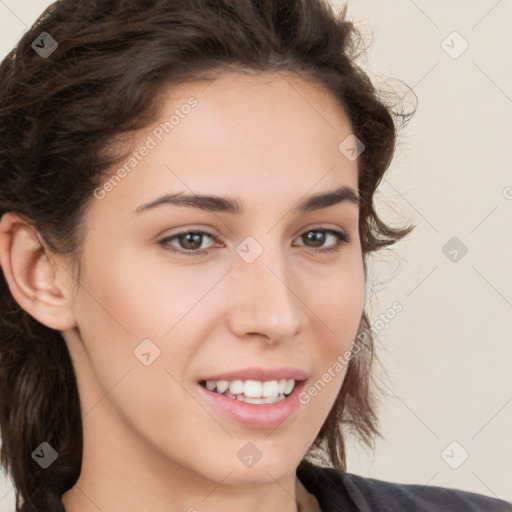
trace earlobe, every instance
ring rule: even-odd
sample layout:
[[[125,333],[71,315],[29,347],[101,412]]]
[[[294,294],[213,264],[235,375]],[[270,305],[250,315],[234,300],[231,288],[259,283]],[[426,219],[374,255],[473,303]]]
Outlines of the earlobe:
[[[76,326],[76,321],[71,307],[72,277],[65,269],[59,266],[56,259],[48,258],[48,249],[44,247],[35,228],[19,215],[13,212],[8,212],[3,215],[0,222],[0,264],[11,293],[20,306],[38,321],[50,328],[57,330],[67,330]]]

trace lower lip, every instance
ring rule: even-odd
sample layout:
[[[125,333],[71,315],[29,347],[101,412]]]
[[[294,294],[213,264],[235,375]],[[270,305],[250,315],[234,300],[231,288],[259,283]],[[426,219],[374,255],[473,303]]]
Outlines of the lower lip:
[[[206,402],[234,421],[245,426],[255,428],[275,428],[283,422],[298,408],[300,403],[298,399],[300,393],[306,384],[306,380],[296,383],[292,393],[282,400],[278,402],[267,404],[251,404],[227,397],[218,393],[211,391],[197,383],[199,389]]]

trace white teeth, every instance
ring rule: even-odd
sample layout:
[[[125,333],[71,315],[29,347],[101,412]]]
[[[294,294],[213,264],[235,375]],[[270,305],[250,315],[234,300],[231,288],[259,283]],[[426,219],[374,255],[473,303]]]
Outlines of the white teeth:
[[[291,379],[282,379],[280,380],[265,381],[247,380],[244,381],[240,380],[228,381],[224,380],[214,381],[206,381],[206,386],[208,390],[213,391],[216,389],[217,393],[235,396],[241,396],[245,399],[257,399],[261,398],[266,399],[273,399],[274,402],[281,396],[290,394],[295,386],[295,380]],[[248,403],[273,403],[267,402],[257,401]]]
[[[241,380],[230,381],[229,390],[233,395],[242,394],[244,391],[244,382]]]
[[[223,393],[227,390],[229,386],[229,382],[224,380],[219,380],[221,381],[217,381],[216,386],[217,384],[217,392],[222,394]]]
[[[257,404],[263,404],[274,403],[282,400],[286,398],[284,394],[280,394],[278,397],[270,398],[272,397],[266,398],[254,398],[246,397],[242,394],[234,395],[227,391],[224,394],[224,396],[241,401],[246,403]]]
[[[274,381],[268,381],[263,383],[262,390],[262,396],[270,398],[274,398],[278,396],[279,394],[279,384],[277,380],[272,380]]]
[[[244,383],[244,389],[243,393],[246,397],[251,398],[262,398],[262,382],[253,380],[245,380]]]
[[[290,394],[294,387],[295,381],[293,380],[287,380],[286,382],[284,394]]]

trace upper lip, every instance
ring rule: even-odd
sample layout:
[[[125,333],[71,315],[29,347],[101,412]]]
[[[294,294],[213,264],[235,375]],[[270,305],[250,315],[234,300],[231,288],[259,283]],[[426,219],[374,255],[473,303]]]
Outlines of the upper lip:
[[[251,367],[227,372],[202,378],[200,381],[215,381],[224,380],[228,381],[241,380],[251,380],[266,381],[286,379],[292,379],[298,381],[304,380],[307,378],[307,374],[302,370],[296,368],[286,367],[275,368],[273,369],[257,367]]]

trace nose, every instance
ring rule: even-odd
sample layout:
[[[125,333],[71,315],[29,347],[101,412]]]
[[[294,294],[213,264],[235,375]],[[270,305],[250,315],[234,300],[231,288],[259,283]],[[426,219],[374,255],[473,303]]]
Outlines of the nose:
[[[229,302],[228,319],[232,332],[239,337],[256,336],[262,336],[271,341],[291,339],[303,328],[307,320],[304,298],[299,295],[303,292],[300,285],[285,254],[277,248],[266,248],[251,264],[241,257],[237,257],[233,268],[229,275]]]

